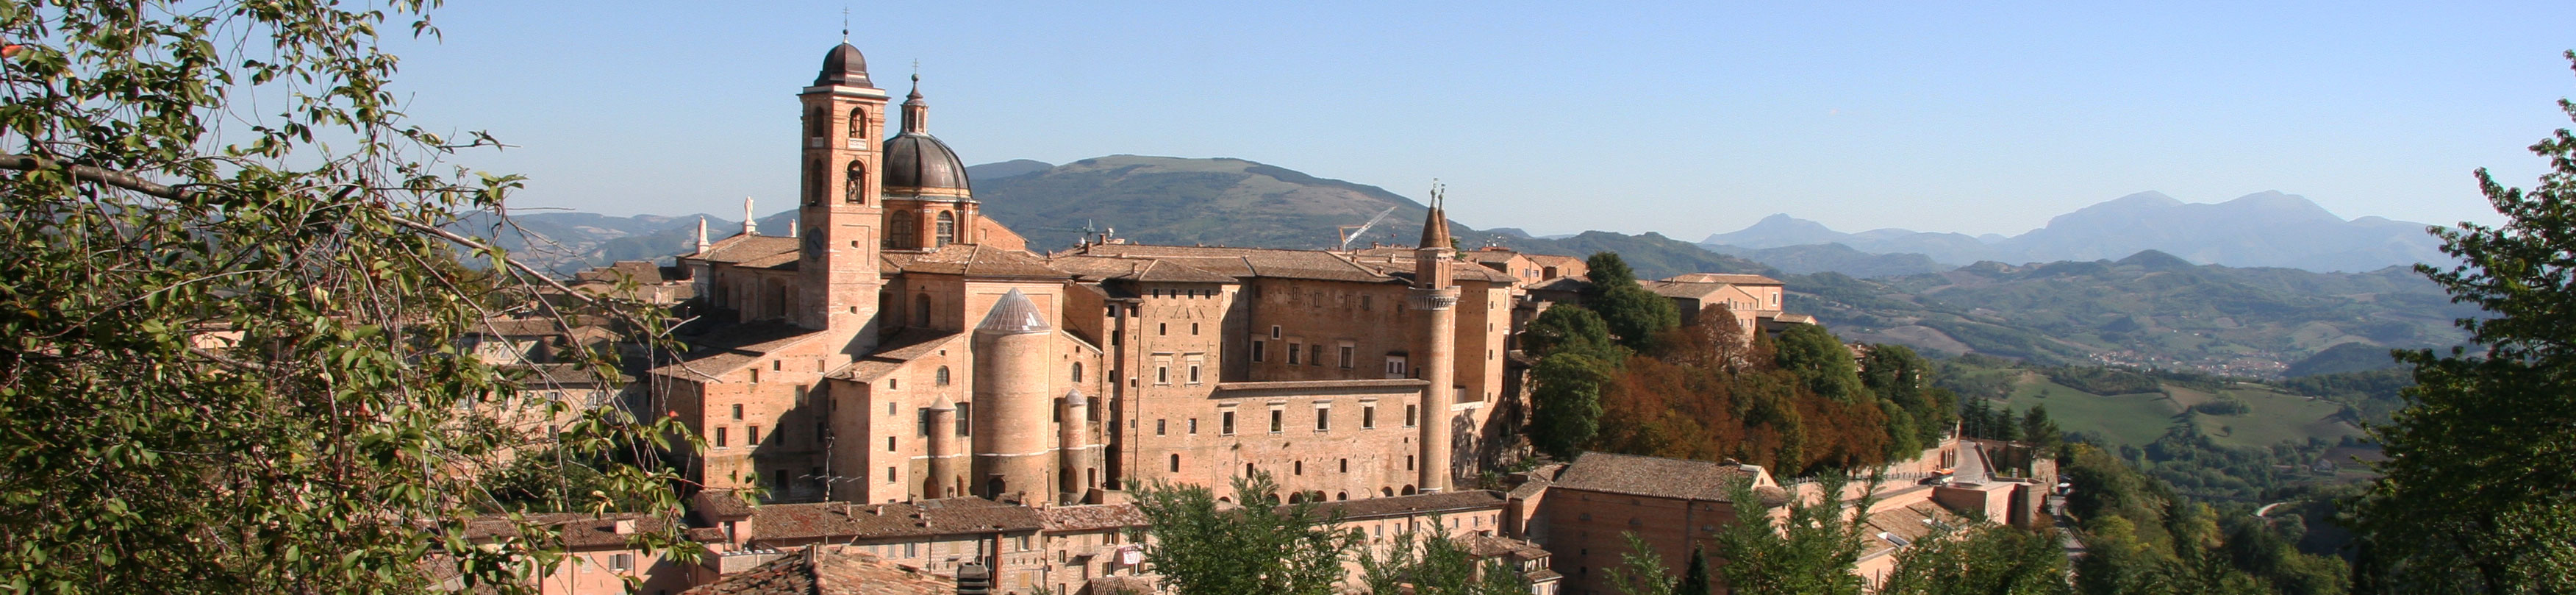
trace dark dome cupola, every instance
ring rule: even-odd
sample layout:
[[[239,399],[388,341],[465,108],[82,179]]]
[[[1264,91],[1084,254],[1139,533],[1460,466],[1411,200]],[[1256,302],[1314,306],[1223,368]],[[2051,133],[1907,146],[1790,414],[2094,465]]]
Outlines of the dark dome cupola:
[[[918,197],[924,199],[972,200],[970,183],[963,163],[948,146],[926,132],[926,104],[918,90],[918,75],[914,79],[915,88],[902,105],[901,133],[886,140],[883,151],[885,158],[884,189],[888,197]]]
[[[837,85],[874,88],[867,72],[865,58],[857,48],[848,43],[844,42],[831,49],[827,54],[820,72],[813,86]]]

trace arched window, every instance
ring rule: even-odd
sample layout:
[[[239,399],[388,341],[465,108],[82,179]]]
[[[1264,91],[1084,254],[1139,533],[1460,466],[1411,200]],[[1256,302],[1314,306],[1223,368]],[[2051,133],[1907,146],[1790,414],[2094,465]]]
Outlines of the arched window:
[[[1401,493],[1403,495],[1414,495],[1417,493],[1417,489],[1411,485],[1407,485],[1402,488]]]
[[[828,129],[828,120],[824,108],[820,106],[814,106],[807,115],[809,137],[817,139],[825,137]]]
[[[910,249],[917,247],[917,242],[919,222],[914,212],[906,210],[897,210],[893,215],[887,237],[887,247],[892,248]]]
[[[868,115],[864,108],[854,108],[848,113],[847,135],[850,142],[854,145],[868,141],[867,127]]]
[[[807,187],[806,191],[807,197],[806,204],[813,205],[821,205],[824,197],[826,185],[823,162],[819,160],[810,161],[806,170]]]
[[[866,170],[862,161],[853,160],[849,164],[846,171],[845,184],[845,202],[852,204],[864,204],[868,178]]]
[[[954,242],[956,222],[953,213],[949,211],[941,211],[937,217],[935,245],[943,247]]]
[[[1073,362],[1071,365],[1071,381],[1078,383],[1083,381],[1083,367],[1081,362]]]
[[[935,370],[935,384],[939,386],[947,386],[951,384],[951,372],[949,368],[945,366],[941,366]]]
[[[931,298],[926,294],[918,294],[914,301],[914,324],[918,326],[927,327],[931,326]]]
[[[1172,472],[1179,472],[1181,469],[1181,456],[1178,454],[1171,454],[1169,457],[1169,470]]]

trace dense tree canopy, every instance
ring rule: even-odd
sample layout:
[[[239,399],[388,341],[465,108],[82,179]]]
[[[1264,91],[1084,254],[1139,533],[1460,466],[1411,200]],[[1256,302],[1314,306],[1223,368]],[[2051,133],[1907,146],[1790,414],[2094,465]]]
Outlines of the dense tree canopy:
[[[1679,326],[1681,318],[1671,300],[1643,288],[1618,253],[1602,252],[1592,255],[1588,261],[1590,285],[1583,296],[1586,306],[1598,312],[1619,344],[1640,352],[1654,352],[1654,344],[1663,333]]]
[[[1242,504],[1225,510],[1212,490],[1203,486],[1154,483],[1135,487],[1136,503],[1150,524],[1138,541],[1145,544],[1145,559],[1173,591],[1181,595],[1229,595],[1241,593],[1270,593],[1290,595],[1326,595],[1343,576],[1343,560],[1363,539],[1358,533],[1334,528],[1338,518],[1312,503],[1283,504],[1275,495],[1279,486],[1265,471],[1233,479],[1232,487]]]
[[[2460,265],[2416,267],[2460,301],[2477,305],[2490,316],[2458,322],[2485,351],[2401,352],[2399,359],[2414,366],[2415,387],[2404,392],[2407,403],[2388,424],[2372,428],[2390,458],[2371,495],[2357,510],[2366,537],[2360,587],[2368,592],[2513,593],[2576,592],[2576,509],[2576,425],[2576,305],[2576,134],[2562,128],[2529,148],[2552,166],[2530,190],[2506,187],[2479,169],[2476,179],[2485,197],[2507,220],[2499,228],[2470,223],[2432,230]],[[2561,100],[2561,109],[2576,119],[2576,103]]]
[[[438,229],[462,209],[498,210],[518,178],[475,173],[443,163],[459,149],[493,143],[479,134],[452,140],[404,122],[388,84],[397,62],[377,48],[388,15],[428,33],[424,0],[398,0],[359,7],[305,0],[268,2],[0,2],[0,38],[23,46],[0,70],[0,244],[0,440],[0,588],[18,592],[421,592],[446,568],[473,584],[522,578],[553,563],[549,539],[515,539],[477,548],[460,530],[484,495],[474,470],[500,467],[516,449],[549,439],[579,457],[658,452],[665,437],[686,435],[660,419],[641,427],[614,411],[517,396],[522,383],[460,350],[458,339],[496,303],[537,303],[526,290],[549,282],[487,250],[475,255],[498,274],[476,277],[453,265],[457,247],[480,244]],[[613,463],[584,478],[600,490],[574,496],[585,511],[676,511],[667,473]],[[514,414],[576,420],[532,435]],[[606,372],[611,355],[578,351],[567,357]],[[620,320],[649,333],[650,317]],[[635,310],[599,304],[605,316]]]

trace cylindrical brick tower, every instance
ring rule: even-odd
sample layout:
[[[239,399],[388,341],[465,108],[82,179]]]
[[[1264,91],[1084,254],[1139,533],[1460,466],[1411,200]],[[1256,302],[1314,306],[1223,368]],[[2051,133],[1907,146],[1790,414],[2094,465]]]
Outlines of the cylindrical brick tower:
[[[938,398],[928,410],[927,462],[921,497],[931,499],[959,496],[955,489],[957,484],[955,462],[960,458],[956,443],[956,406],[943,396]]]
[[[1053,412],[1047,379],[1051,361],[1052,331],[1044,316],[1024,294],[1014,289],[998,300],[974,332],[977,380],[974,389],[975,417],[971,422],[975,457],[970,489],[985,498],[1002,499],[1011,493],[1046,498],[1056,484],[1051,480],[1057,461],[1047,423]]]
[[[1062,398],[1062,422],[1059,426],[1058,448],[1061,455],[1059,490],[1077,499],[1083,496],[1087,488],[1085,484],[1086,470],[1090,466],[1087,440],[1088,424],[1088,399],[1077,389],[1066,391]]]

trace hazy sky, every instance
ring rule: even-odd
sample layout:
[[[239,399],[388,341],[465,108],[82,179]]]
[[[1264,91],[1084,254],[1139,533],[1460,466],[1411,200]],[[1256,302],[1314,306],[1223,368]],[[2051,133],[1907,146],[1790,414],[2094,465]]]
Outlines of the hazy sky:
[[[454,0],[435,15],[443,43],[394,42],[415,122],[490,132],[519,148],[465,157],[476,168],[531,176],[517,203],[625,214],[737,213],[743,196],[760,196],[763,214],[789,207],[796,176],[797,91],[812,80],[825,51],[839,41],[844,6],[877,84],[900,98],[916,59],[933,109],[929,127],[971,164],[1025,158],[1057,163],[1117,153],[1247,159],[1420,196],[1434,176],[1449,184],[1454,218],[1476,227],[1517,226],[1541,233],[1601,229],[1698,239],[1782,211],[1848,231],[1885,227],[2014,235],[2084,205],[2152,189],[2189,202],[2216,202],[2267,189],[2307,196],[2346,218],[2371,215],[2426,222],[2493,221],[2469,174],[2482,165],[2523,186],[2544,167],[2523,148],[2567,122],[2553,102],[2576,91],[2563,51],[2576,45],[2576,2],[2496,3],[2475,8],[2342,1],[2272,6],[2220,3],[1687,3],[1596,6],[1592,3],[1198,2],[1168,4],[912,2],[516,2]]]

